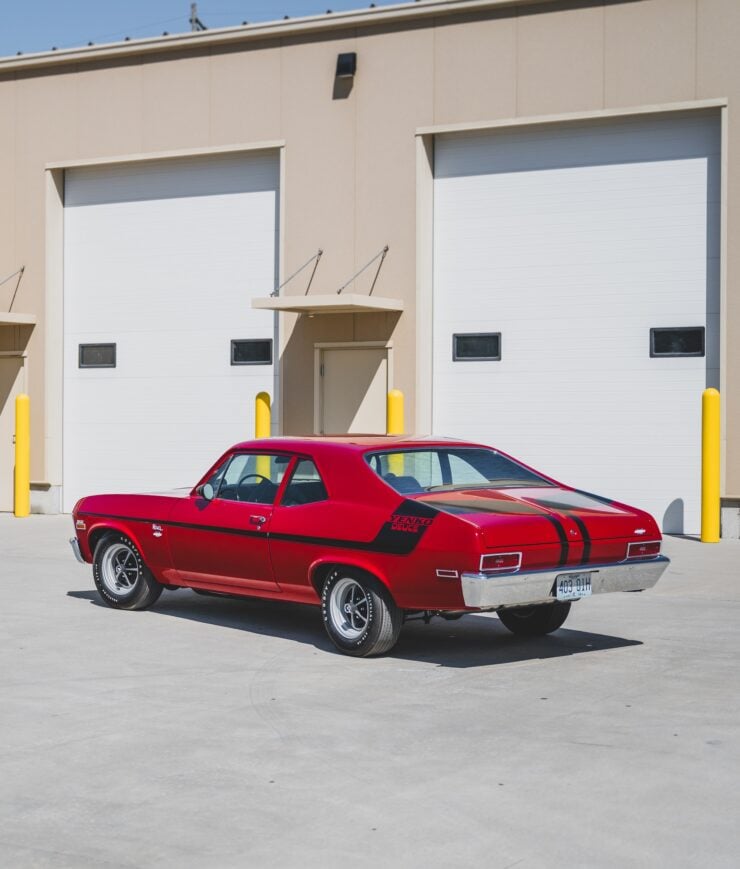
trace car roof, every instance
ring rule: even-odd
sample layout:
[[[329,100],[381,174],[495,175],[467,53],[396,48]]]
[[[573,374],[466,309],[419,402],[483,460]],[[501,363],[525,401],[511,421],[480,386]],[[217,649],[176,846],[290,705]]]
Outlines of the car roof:
[[[293,452],[313,452],[317,450],[323,452],[335,448],[362,453],[375,450],[445,446],[479,446],[465,441],[450,438],[426,436],[390,436],[357,434],[353,435],[294,436],[281,436],[242,442],[233,446],[233,450],[262,448],[283,450]]]

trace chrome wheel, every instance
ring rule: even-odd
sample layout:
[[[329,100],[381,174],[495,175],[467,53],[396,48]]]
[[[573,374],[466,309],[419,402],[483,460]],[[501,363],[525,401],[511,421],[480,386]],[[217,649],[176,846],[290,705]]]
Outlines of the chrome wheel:
[[[382,654],[392,648],[398,638],[403,621],[403,614],[396,604],[387,588],[375,577],[349,566],[335,565],[324,579],[321,595],[321,610],[323,622],[330,639],[341,652],[357,657]]]
[[[344,639],[352,641],[360,638],[367,628],[370,616],[371,606],[366,592],[358,582],[351,578],[341,578],[332,589],[329,604],[329,613],[334,628]]]
[[[111,593],[116,595],[127,594],[133,591],[140,579],[141,571],[139,560],[135,551],[122,542],[108,546],[103,555],[100,564],[100,577],[104,585]]]

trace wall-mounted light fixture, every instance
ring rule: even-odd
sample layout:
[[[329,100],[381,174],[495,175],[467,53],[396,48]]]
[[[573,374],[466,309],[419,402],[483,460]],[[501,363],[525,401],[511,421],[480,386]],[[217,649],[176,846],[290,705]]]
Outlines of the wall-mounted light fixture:
[[[356,72],[357,62],[357,56],[356,52],[351,52],[347,53],[340,53],[337,58],[336,74],[336,78],[343,79],[349,79],[353,78]]]

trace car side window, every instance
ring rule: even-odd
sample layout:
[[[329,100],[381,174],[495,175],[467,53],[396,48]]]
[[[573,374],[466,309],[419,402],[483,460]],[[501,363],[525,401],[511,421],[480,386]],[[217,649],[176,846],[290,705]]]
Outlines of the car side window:
[[[278,490],[290,461],[290,456],[248,453],[239,453],[232,456],[221,478],[219,487],[216,494],[217,499],[263,504],[273,504]]]
[[[370,464],[379,476],[400,494],[416,494],[443,483],[442,471],[438,452],[423,450],[411,450],[397,453],[381,453],[373,455],[370,459]]]
[[[313,461],[306,459],[302,459],[297,462],[291,478],[286,488],[280,506],[297,506],[328,500],[328,494],[320,475]]]

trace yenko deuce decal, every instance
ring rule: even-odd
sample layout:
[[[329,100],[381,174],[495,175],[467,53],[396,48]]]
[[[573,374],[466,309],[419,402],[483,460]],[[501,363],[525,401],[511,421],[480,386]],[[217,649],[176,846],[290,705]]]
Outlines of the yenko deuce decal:
[[[408,554],[414,550],[427,530],[431,525],[438,511],[427,505],[413,500],[405,500],[392,515],[390,521],[384,524],[374,541],[380,551],[397,554]]]

